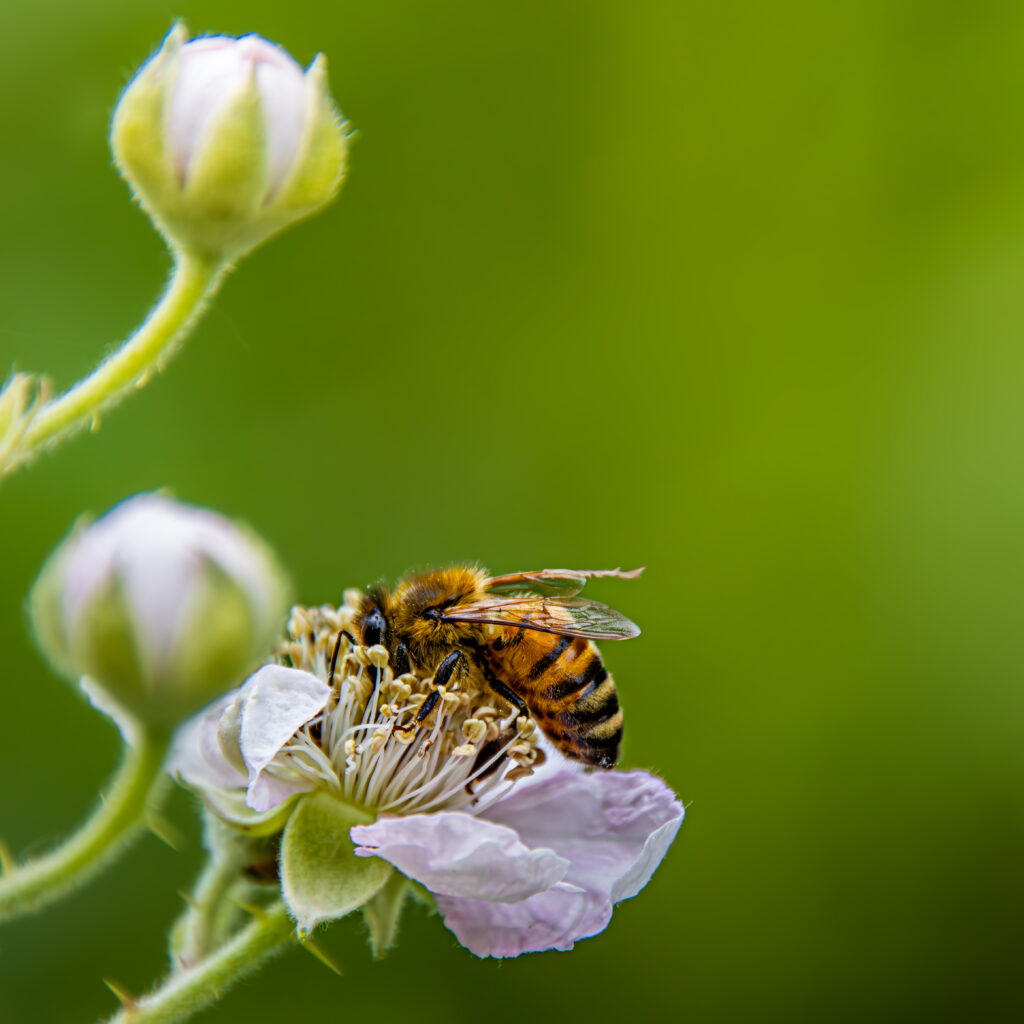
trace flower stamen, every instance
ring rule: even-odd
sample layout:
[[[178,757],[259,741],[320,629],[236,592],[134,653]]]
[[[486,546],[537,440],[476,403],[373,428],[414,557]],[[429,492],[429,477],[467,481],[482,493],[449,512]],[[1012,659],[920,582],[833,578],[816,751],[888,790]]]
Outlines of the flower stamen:
[[[513,710],[508,716],[494,706],[492,690],[474,666],[445,686],[435,686],[433,677],[407,672],[395,678],[385,646],[364,647],[353,640],[359,593],[346,592],[346,604],[339,608],[294,608],[289,625],[289,638],[280,648],[278,660],[316,675],[331,688],[324,712],[303,726],[266,770],[272,775],[303,776],[342,794],[343,798],[368,809],[413,813],[436,808],[455,809],[474,805],[504,784],[531,773],[531,765],[542,760],[533,723]]]

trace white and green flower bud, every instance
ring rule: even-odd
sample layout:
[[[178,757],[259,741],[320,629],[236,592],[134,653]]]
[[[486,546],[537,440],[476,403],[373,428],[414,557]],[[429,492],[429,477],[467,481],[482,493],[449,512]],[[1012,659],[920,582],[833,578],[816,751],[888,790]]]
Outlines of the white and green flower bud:
[[[347,146],[346,128],[328,93],[326,61],[320,54],[305,72],[284,50],[255,35],[241,37],[209,36],[186,42],[187,31],[179,23],[166,38],[161,49],[137,73],[119,100],[112,122],[111,144],[116,163],[140,202],[170,243],[185,251],[222,261],[235,259],[282,228],[318,210],[336,195],[345,174]]]
[[[282,571],[270,550],[252,532],[211,512],[181,504],[159,495],[143,494],[123,502],[98,521],[74,530],[47,561],[31,593],[31,616],[39,644],[61,672],[73,680],[87,677],[139,721],[164,728],[173,726],[242,680],[271,649],[287,617],[287,591]]]

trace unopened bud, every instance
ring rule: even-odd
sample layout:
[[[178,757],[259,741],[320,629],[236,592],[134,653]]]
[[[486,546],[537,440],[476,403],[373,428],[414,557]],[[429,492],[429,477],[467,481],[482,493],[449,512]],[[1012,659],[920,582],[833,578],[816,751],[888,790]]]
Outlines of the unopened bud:
[[[345,127],[328,93],[326,63],[320,54],[305,72],[284,50],[255,35],[241,37],[209,36],[186,42],[187,32],[179,23],[166,38],[161,49],[139,70],[121,97],[112,119],[111,144],[119,169],[161,231],[177,247],[219,260],[233,260],[287,225],[316,211],[335,196],[344,176],[347,146]]]
[[[98,521],[74,531],[50,557],[30,595],[32,620],[40,646],[62,672],[72,679],[87,677],[142,722],[169,728],[242,680],[270,650],[288,615],[283,574],[270,550],[251,532],[211,512],[180,504],[160,495],[147,494],[128,499]]]

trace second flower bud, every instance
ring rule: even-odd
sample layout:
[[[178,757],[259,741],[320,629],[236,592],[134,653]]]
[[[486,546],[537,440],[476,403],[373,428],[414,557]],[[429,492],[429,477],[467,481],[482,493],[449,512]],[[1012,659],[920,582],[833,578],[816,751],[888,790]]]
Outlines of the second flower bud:
[[[170,728],[243,679],[272,646],[283,625],[287,610],[285,578],[270,550],[249,531],[209,511],[183,505],[157,494],[144,494],[127,500],[96,522],[76,530],[52,554],[33,589],[30,607],[39,645],[61,672],[74,681],[86,677],[139,721]]]

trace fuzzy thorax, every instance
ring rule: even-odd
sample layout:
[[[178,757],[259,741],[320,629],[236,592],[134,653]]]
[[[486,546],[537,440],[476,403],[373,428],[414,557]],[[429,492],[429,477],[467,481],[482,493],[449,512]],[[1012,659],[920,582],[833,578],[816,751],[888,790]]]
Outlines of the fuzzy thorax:
[[[385,646],[364,647],[352,642],[363,594],[348,590],[343,607],[294,607],[288,628],[289,636],[276,657],[280,664],[309,672],[331,685],[331,692],[324,710],[297,732],[269,770],[284,777],[300,775],[337,793],[340,798],[377,813],[405,814],[462,808],[499,796],[544,759],[534,722],[505,708],[474,668],[452,678],[421,722],[416,720],[424,704],[435,690],[431,676],[410,672],[394,677]]]

